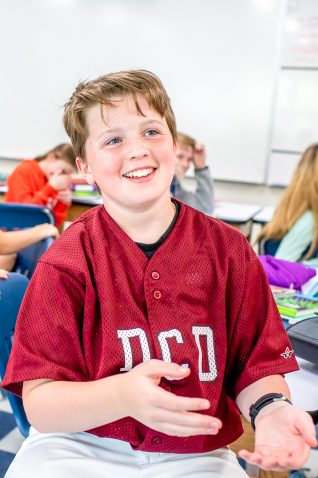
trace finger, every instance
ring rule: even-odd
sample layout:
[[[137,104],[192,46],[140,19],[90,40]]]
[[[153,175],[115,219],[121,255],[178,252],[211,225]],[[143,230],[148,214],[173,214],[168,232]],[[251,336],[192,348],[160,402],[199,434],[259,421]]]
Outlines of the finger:
[[[179,365],[175,363],[152,359],[142,364],[147,376],[151,378],[156,378],[154,379],[161,378],[167,376],[175,378],[183,378],[188,376],[190,372],[190,368],[184,368]]]
[[[203,427],[202,428],[198,427],[192,427],[177,425],[169,423],[159,423],[158,426],[158,430],[166,434],[171,436],[186,437],[204,435],[216,435],[218,432],[218,430],[214,430]]]
[[[162,409],[158,411],[157,418],[158,421],[170,423],[176,425],[194,428],[203,428],[209,430],[218,431],[222,426],[222,422],[218,419],[214,417],[198,413],[190,412],[176,412]]]
[[[314,447],[317,446],[316,432],[315,427],[311,418],[305,411],[304,413],[299,416],[295,424],[295,426],[300,434],[301,434],[304,440],[310,447]]]
[[[183,412],[188,411],[190,412],[202,410],[206,410],[210,408],[210,403],[208,400],[201,398],[184,397],[178,396],[172,393],[167,391],[160,388],[158,391],[158,394],[156,398],[156,403],[158,407],[167,410]]]
[[[4,270],[5,269],[0,269],[0,278],[2,279],[6,279],[10,276],[9,275],[8,271]]]
[[[262,460],[262,455],[258,452],[250,452],[247,450],[243,449],[238,452],[238,454],[239,456],[250,463],[255,464],[259,464]]]

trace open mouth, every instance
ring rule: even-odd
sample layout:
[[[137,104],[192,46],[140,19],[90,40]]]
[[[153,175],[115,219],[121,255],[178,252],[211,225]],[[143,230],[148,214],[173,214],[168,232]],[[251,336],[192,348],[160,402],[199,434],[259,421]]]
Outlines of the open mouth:
[[[124,177],[129,178],[144,178],[150,176],[155,170],[155,168],[145,168],[143,169],[139,169],[123,174]]]

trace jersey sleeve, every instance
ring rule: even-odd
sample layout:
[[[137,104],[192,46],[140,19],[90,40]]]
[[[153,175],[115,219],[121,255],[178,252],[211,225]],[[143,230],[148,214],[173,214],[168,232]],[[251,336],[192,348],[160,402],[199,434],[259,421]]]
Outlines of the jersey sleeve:
[[[18,395],[22,394],[22,383],[28,380],[49,378],[54,380],[85,381],[86,377],[86,371],[81,334],[85,288],[82,281],[77,277],[50,264],[40,262],[31,280],[21,306],[15,331],[12,350],[3,383],[4,388]]]
[[[231,314],[234,310],[236,315],[231,317],[232,328],[230,333],[226,381],[229,394],[235,398],[244,388],[256,381],[269,375],[282,374],[299,369],[289,340],[269,286],[268,280],[259,259],[244,238],[244,252],[240,251],[245,259],[238,269],[232,269],[232,292],[231,296],[233,301],[229,309]],[[239,290],[238,283],[243,288],[240,294]],[[237,274],[242,275],[238,279]]]

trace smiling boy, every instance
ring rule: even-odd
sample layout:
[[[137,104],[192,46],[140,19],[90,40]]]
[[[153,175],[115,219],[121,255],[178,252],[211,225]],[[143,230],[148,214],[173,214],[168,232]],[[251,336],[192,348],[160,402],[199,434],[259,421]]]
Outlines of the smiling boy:
[[[113,73],[79,85],[65,108],[65,126],[76,152],[78,167],[88,183],[99,186],[104,204],[87,212],[71,225],[41,259],[20,311],[12,353],[4,381],[6,389],[22,395],[25,409],[32,427],[30,434],[8,471],[7,478],[31,477],[150,478],[210,475],[230,478],[247,476],[227,447],[242,431],[239,410],[247,417],[253,403],[253,419],[256,425],[256,449],[254,453],[242,452],[242,456],[267,468],[280,469],[301,466],[316,443],[314,426],[309,416],[286,401],[289,391],[281,374],[298,369],[293,355],[287,358],[281,354],[290,345],[258,259],[242,235],[232,228],[170,198],[169,189],[175,166],[176,126],[169,99],[159,79],[149,71],[137,70]]]

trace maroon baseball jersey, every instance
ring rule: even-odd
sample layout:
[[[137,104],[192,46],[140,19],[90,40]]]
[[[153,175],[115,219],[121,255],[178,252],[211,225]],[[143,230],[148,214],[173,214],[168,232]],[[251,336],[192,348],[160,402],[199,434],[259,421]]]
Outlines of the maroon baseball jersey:
[[[235,440],[242,432],[240,416],[235,401],[237,394],[251,383],[268,375],[290,372],[298,368],[286,333],[269,288],[267,279],[258,258],[242,234],[228,225],[180,204],[179,218],[169,236],[149,259],[107,213],[103,206],[92,209],[72,224],[42,257],[30,283],[19,314],[12,352],[3,384],[10,391],[20,395],[23,381],[42,378],[70,381],[91,381],[115,374],[125,373],[141,362],[154,358],[177,363],[191,369],[189,377],[179,380],[163,379],[160,386],[180,396],[203,397],[210,400],[211,408],[205,412],[222,420],[224,426],[216,436],[198,436],[185,438],[171,437],[153,430],[129,417],[88,431],[102,437],[108,437],[128,441],[134,449],[157,452],[186,453],[204,452],[224,446]]]

